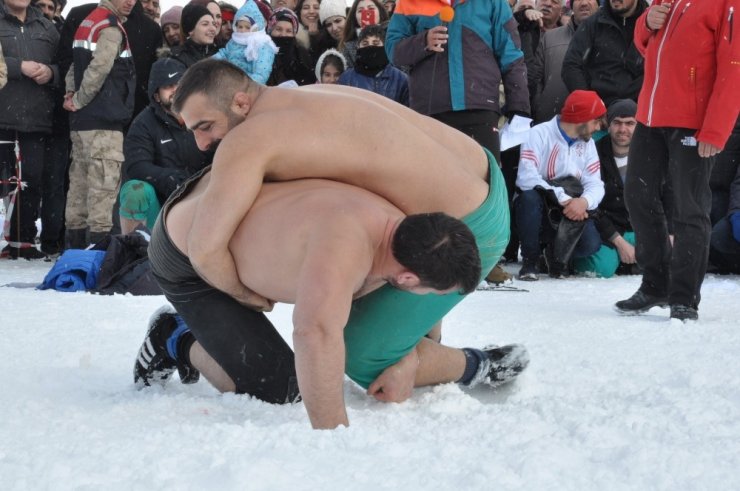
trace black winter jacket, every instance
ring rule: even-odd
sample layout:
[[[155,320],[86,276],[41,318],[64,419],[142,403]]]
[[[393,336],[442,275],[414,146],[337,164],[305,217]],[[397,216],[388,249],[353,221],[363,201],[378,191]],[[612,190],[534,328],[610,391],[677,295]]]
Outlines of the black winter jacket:
[[[615,160],[610,136],[606,135],[596,143],[597,151],[599,156],[601,169],[601,177],[605,187],[605,195],[598,207],[595,224],[603,242],[611,246],[611,239],[615,233],[622,235],[632,229],[624,199],[624,184]]]
[[[177,46],[172,48],[169,56],[179,61],[187,68],[199,61],[214,55],[217,51],[216,45],[204,45],[198,44],[188,38],[183,45]]]
[[[176,188],[191,175],[211,163],[213,152],[203,152],[198,149],[193,135],[172,116],[164,111],[158,103],[152,102],[145,110],[140,113],[131,125],[124,141],[124,158],[122,182],[135,179],[147,182],[155,188],[159,200],[162,204]]]
[[[35,132],[50,133],[52,128],[52,118],[54,103],[54,88],[61,80],[58,69],[53,60],[59,39],[59,35],[53,23],[44,17],[36,7],[28,7],[25,22],[21,23],[16,17],[6,12],[4,5],[0,2],[0,40],[8,72],[8,83],[0,92],[0,128],[25,132]],[[34,61],[50,66],[53,74],[51,81],[42,86],[21,73],[21,65],[22,61]]]
[[[628,98],[637,101],[643,81],[643,59],[634,44],[633,38],[635,22],[647,7],[645,0],[638,0],[638,6],[632,16],[627,19],[613,13],[608,1],[597,12],[582,23],[577,30],[571,42],[563,62],[562,73],[563,80],[569,91],[580,90],[595,90],[607,106],[616,99]]]

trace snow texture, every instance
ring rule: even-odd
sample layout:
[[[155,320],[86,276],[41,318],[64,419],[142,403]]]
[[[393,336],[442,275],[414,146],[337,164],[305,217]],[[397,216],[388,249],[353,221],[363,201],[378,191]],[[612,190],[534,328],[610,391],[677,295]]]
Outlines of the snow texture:
[[[163,297],[101,296],[0,286],[0,375],[0,490],[129,490],[133,489],[222,490],[451,490],[586,490],[740,490],[740,284],[737,276],[706,278],[698,323],[669,321],[667,310],[655,309],[640,317],[619,317],[611,304],[634,293],[640,278],[542,280],[524,285],[530,292],[475,292],[447,317],[442,341],[453,346],[523,343],[530,351],[531,365],[516,383],[494,390],[484,385],[467,391],[454,384],[417,390],[403,405],[378,403],[349,381],[344,386],[351,426],[333,431],[311,431],[303,405],[272,406],[245,396],[221,395],[204,382],[184,387],[176,378],[165,387],[136,391],[131,370],[151,313],[165,302]],[[1,260],[0,283],[40,283],[51,263]],[[290,343],[292,307],[280,304],[269,316]]]

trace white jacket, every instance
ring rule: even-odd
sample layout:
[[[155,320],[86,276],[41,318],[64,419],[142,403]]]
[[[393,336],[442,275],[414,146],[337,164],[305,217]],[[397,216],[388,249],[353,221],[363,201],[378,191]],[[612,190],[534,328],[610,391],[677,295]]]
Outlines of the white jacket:
[[[530,190],[538,186],[554,191],[560,204],[573,197],[566,194],[562,187],[552,187],[547,181],[573,175],[578,178],[584,187],[582,197],[587,200],[589,210],[595,210],[606,193],[600,174],[600,162],[594,141],[578,140],[570,146],[561,133],[558,124],[558,115],[550,120],[535,126],[529,131],[528,140],[521,145],[520,159],[516,184],[518,188],[524,191]]]

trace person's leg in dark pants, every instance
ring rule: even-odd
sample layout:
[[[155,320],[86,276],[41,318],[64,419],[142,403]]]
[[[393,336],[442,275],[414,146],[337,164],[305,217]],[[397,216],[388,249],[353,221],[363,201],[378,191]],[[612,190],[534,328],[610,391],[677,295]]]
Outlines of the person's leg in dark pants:
[[[671,248],[668,235],[667,222],[662,197],[663,183],[668,170],[669,151],[662,129],[650,128],[638,123],[630,147],[630,161],[625,182],[625,201],[636,236],[636,254],[637,262],[643,270],[643,277],[640,289],[644,293],[654,297],[664,298],[668,295],[669,267]]]
[[[581,258],[588,257],[596,253],[600,249],[602,242],[599,234],[592,219],[588,219],[584,227],[582,234],[575,247],[572,254],[572,258]]]
[[[673,221],[674,239],[670,263],[670,284],[668,292],[670,304],[687,306],[697,309],[700,301],[700,290],[707,267],[711,229],[710,213],[712,201],[709,180],[715,158],[704,159],[699,156],[696,144],[690,145],[696,130],[688,129],[665,129],[668,141],[670,159],[668,172],[675,198],[673,204]]]
[[[64,247],[64,217],[66,202],[65,182],[69,160],[69,137],[64,135],[53,134],[49,139],[44,172],[41,211],[42,230],[41,235],[41,250],[47,254],[55,254],[61,252]]]
[[[710,262],[719,269],[720,273],[725,273],[740,274],[740,244],[733,235],[732,228],[730,221],[725,217],[716,223],[712,230],[710,245]]]
[[[18,251],[24,250],[22,256],[29,258],[37,258],[43,256],[37,251],[32,251],[37,232],[36,223],[40,203],[43,180],[43,169],[45,153],[46,135],[39,133],[19,133],[17,135],[21,156],[21,179],[26,185],[17,193],[12,215],[8,218],[10,222],[10,233],[9,240],[10,246]],[[10,153],[4,148],[3,157],[4,161],[8,159],[15,160],[14,148]]]

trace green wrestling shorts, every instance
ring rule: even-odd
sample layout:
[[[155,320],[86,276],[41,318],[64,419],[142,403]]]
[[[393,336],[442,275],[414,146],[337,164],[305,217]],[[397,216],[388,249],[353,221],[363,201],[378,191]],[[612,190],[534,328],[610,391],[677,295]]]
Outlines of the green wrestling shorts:
[[[457,293],[442,295],[416,295],[386,285],[354,301],[344,335],[346,350],[346,374],[357,383],[366,388],[388,367],[396,363],[413,349],[424,336],[465,296]],[[502,174],[493,155],[485,149],[489,162],[489,195],[479,208],[461,219],[475,235],[482,264],[482,281],[498,262],[509,241],[510,231],[510,221],[507,191]]]

